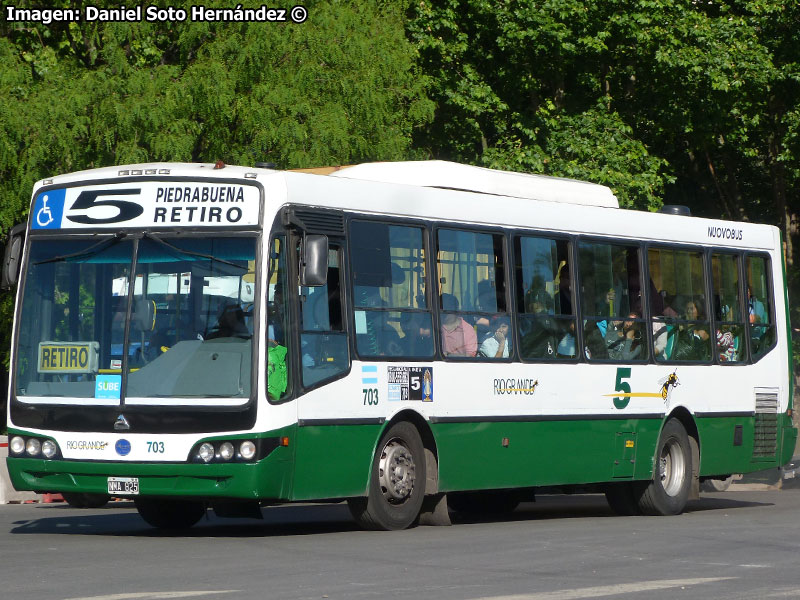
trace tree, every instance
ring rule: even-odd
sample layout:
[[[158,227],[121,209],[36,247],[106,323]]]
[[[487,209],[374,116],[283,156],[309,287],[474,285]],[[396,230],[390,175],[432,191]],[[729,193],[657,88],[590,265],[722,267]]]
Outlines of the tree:
[[[403,5],[398,2],[329,1],[308,3],[309,18],[305,23],[170,22],[106,23],[85,21],[44,25],[2,22],[0,28],[0,227],[3,232],[26,217],[33,183],[50,175],[94,167],[149,161],[225,162],[248,164],[264,160],[289,168],[408,158],[412,153],[412,132],[432,117],[432,105],[425,94],[426,79],[416,66],[416,49],[405,39]],[[1,347],[8,349],[12,301],[5,295],[0,300]],[[84,8],[87,3],[58,0],[52,7]],[[232,8],[229,2],[219,0],[202,3],[209,8]],[[259,7],[261,2],[246,2],[244,7]]]
[[[624,206],[651,209],[659,207],[665,185],[673,180],[665,160],[653,154],[632,123],[624,119],[609,85],[609,72],[615,58],[606,20],[613,2],[585,3],[575,0],[499,3],[482,0],[421,0],[412,10],[408,36],[419,46],[422,67],[432,80],[432,97],[438,102],[435,120],[418,134],[416,140],[432,155],[499,168],[581,178],[611,186]]]

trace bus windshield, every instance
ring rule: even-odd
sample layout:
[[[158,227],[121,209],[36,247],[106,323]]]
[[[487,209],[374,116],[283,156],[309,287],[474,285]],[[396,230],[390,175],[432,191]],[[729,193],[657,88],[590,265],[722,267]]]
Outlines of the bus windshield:
[[[111,404],[124,398],[217,397],[249,398],[253,331],[253,303],[255,296],[255,237],[175,237],[146,235],[140,239],[109,237],[105,239],[32,239],[20,316],[18,352],[16,362],[16,391],[19,396],[38,397],[91,398]],[[122,388],[122,370],[127,367],[126,387]],[[130,321],[126,338],[126,320]]]

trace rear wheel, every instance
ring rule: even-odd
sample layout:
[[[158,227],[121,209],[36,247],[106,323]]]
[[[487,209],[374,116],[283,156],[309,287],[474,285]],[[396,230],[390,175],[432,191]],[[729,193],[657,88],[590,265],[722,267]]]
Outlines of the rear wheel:
[[[729,476],[724,479],[708,479],[702,482],[699,489],[703,492],[722,492],[727,491],[731,484],[734,476]]]
[[[196,524],[206,513],[206,506],[203,502],[184,500],[174,500],[143,498],[137,498],[134,503],[140,515],[149,525],[161,529],[184,529],[189,528]]]
[[[413,425],[407,422],[399,422],[394,425],[382,436],[373,459],[367,498],[354,498],[347,502],[354,519],[365,529],[386,530],[406,529],[418,519],[424,497],[426,474],[424,449],[419,433]]]
[[[654,477],[646,487],[638,500],[639,507],[645,515],[673,515],[681,513],[686,506],[691,487],[692,469],[691,452],[688,435],[683,425],[676,419],[671,419],[665,425],[659,438]]]

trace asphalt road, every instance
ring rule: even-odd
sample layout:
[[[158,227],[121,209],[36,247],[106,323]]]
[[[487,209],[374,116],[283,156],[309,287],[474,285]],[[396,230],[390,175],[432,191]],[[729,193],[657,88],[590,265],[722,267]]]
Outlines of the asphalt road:
[[[450,527],[424,527],[398,532],[368,532],[357,529],[344,505],[289,506],[263,509],[264,520],[219,519],[212,515],[184,534],[164,534],[145,526],[129,502],[114,503],[103,509],[73,509],[64,504],[0,505],[0,587],[4,598],[43,600],[111,600],[177,598],[219,599],[418,599],[567,600],[589,598],[705,598],[709,599],[800,598],[800,488],[777,491],[734,491],[707,495],[691,503],[686,514],[674,517],[613,517],[601,495],[545,496],[520,507],[509,519],[463,520]]]

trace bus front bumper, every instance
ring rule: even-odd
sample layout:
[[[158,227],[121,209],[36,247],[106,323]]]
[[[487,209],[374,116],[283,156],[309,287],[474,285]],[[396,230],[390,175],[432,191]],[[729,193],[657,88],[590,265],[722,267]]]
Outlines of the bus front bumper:
[[[27,490],[43,493],[109,493],[109,478],[137,478],[138,496],[167,497],[178,497],[213,500],[221,499],[252,500],[286,500],[290,498],[292,479],[292,461],[288,448],[278,448],[267,457],[254,463],[200,464],[166,463],[95,462],[83,461],[49,460],[31,458],[7,458],[8,472],[14,488],[20,491]],[[135,498],[136,495],[120,494],[114,496]]]

